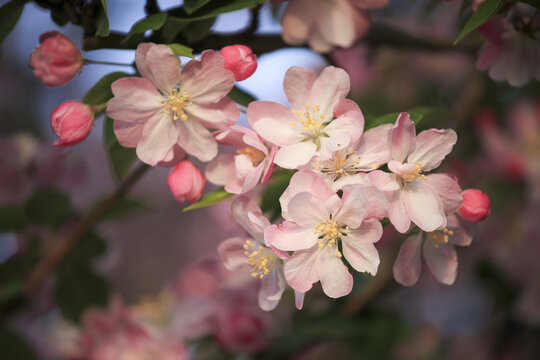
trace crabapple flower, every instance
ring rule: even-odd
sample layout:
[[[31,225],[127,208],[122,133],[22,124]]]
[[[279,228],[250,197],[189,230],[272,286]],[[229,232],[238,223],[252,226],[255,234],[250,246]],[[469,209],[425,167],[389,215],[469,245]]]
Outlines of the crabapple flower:
[[[282,251],[294,251],[290,259],[285,260],[284,270],[286,280],[294,290],[304,293],[311,289],[313,283],[320,281],[324,292],[329,296],[335,298],[348,294],[352,290],[353,279],[342,260],[343,256],[356,271],[369,273],[375,276],[380,261],[378,253],[374,245],[382,236],[382,224],[377,220],[383,218],[386,211],[386,200],[384,194],[376,189],[359,185],[347,186],[343,188],[343,194],[341,198],[316,173],[304,170],[295,174],[291,180],[292,187],[281,202],[286,207],[286,220],[279,226],[273,225],[265,229],[264,238],[269,244]],[[374,191],[363,191],[370,188]]]
[[[300,45],[307,41],[312,49],[318,52],[329,52],[334,46],[346,48],[352,46],[354,42],[368,31],[370,24],[368,9],[385,7],[389,0],[337,0],[323,1],[301,0],[290,0],[282,18],[283,31],[282,36],[285,42],[294,45]]]
[[[178,163],[170,172],[167,179],[168,186],[176,201],[180,203],[187,201],[191,203],[198,201],[202,195],[206,181],[204,176],[199,169],[188,160],[185,160]]]
[[[390,124],[382,124],[363,133],[359,141],[344,149],[335,152],[330,159],[325,161],[315,157],[311,165],[313,170],[319,173],[326,179],[331,182],[336,182],[338,187],[341,179],[362,172],[368,172],[376,169],[388,162],[390,158],[390,154],[387,141],[388,133],[393,126]]]
[[[192,60],[180,71],[180,61],[168,45],[158,45],[151,43],[143,43],[138,46],[135,54],[137,67],[142,77],[128,77],[117,80],[111,86],[114,97],[108,102],[107,113],[114,121],[114,131],[120,143],[126,147],[136,147],[136,152],[141,161],[153,166],[161,162],[170,162],[179,147],[202,161],[209,161],[217,155],[217,144],[208,128],[223,129],[233,124],[239,116],[239,111],[234,102],[226,96],[234,85],[234,74],[224,67],[225,61],[223,56],[214,51],[204,51],[199,60]]]
[[[454,245],[461,246],[468,246],[471,242],[475,228],[465,223],[455,215],[449,215],[446,227],[428,233],[420,232],[407,238],[401,247],[393,267],[393,274],[397,282],[405,286],[411,286],[415,284],[420,276],[421,268],[421,254],[422,252],[427,265],[431,272],[439,282],[449,285],[453,284],[456,278],[458,261]]]
[[[220,154],[207,165],[205,172],[207,179],[213,184],[225,186],[225,190],[230,193],[237,194],[242,194],[251,190],[260,182],[264,182],[271,174],[273,166],[273,160],[278,147],[268,145],[252,130],[242,126],[235,126],[225,130],[215,132],[214,135],[219,144],[232,146],[238,149],[236,153],[224,153]]]
[[[70,81],[81,69],[84,63],[84,60],[81,53],[75,44],[68,38],[56,31],[52,31],[41,34],[39,39],[40,45],[30,55],[29,65],[34,69],[33,74],[47,86],[54,87],[63,85]]]
[[[516,30],[511,26],[505,26],[504,21],[497,18],[494,18],[479,29],[482,34],[486,37],[487,41],[480,50],[479,58],[476,63],[476,68],[480,71],[488,70],[489,75],[493,80],[501,82],[506,80],[511,86],[518,87],[524,85],[533,79],[540,81],[540,41],[522,32]]]
[[[233,72],[235,77],[236,81],[241,81],[246,79],[254,73],[257,67],[257,57],[248,46],[237,44],[239,45],[231,45],[225,47],[220,50],[220,54],[225,58],[225,68]]]
[[[461,202],[461,191],[455,179],[445,174],[425,175],[423,173],[437,168],[456,143],[457,137],[456,133],[450,129],[443,130],[433,129],[422,131],[417,137],[414,124],[407,113],[402,113],[398,116],[395,126],[388,132],[388,142],[391,160],[387,163],[391,174],[376,169],[367,175],[375,187],[386,193],[388,200],[388,216],[390,221],[400,233],[408,232],[411,221],[427,232],[446,227],[446,214],[457,210]]]
[[[462,192],[463,202],[461,206],[458,211],[458,214],[464,219],[468,221],[475,222],[483,221],[491,212],[491,206],[489,197],[485,193],[480,190],[476,189],[467,189]]]
[[[252,128],[265,140],[280,147],[276,154],[274,161],[279,166],[289,169],[295,169],[306,164],[316,155],[323,161],[329,159],[334,152],[346,148],[359,139],[363,131],[364,121],[363,115],[356,103],[345,98],[349,91],[350,84],[348,74],[342,69],[331,66],[324,69],[318,77],[314,71],[299,67],[293,67],[288,70],[284,79],[284,89],[291,106],[292,110],[280,104],[269,101],[257,101],[250,103],[247,112],[247,119]]]
[[[60,137],[54,144],[54,146],[65,146],[78,144],[84,140],[91,132],[94,122],[94,110],[90,106],[78,101],[65,101],[51,113],[51,126],[55,134]]]
[[[271,225],[258,206],[247,197],[241,196],[234,200],[231,207],[232,215],[235,221],[251,235],[250,240],[243,237],[235,237],[224,240],[218,247],[218,252],[226,268],[232,270],[244,265],[251,266],[251,277],[261,279],[261,285],[258,298],[261,309],[268,311],[273,310],[277,305],[286,287],[282,260],[289,257],[286,252],[278,251],[264,241],[264,230]]]

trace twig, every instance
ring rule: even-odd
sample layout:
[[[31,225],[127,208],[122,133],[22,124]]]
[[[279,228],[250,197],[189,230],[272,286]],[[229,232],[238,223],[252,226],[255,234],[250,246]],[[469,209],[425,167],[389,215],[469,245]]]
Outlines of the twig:
[[[25,283],[25,293],[31,294],[38,289],[47,278],[65,258],[85,233],[94,227],[108,210],[127,193],[127,192],[141,177],[149,168],[149,166],[141,163],[118,187],[113,193],[97,206],[93,208],[69,236],[68,236],[55,248],[32,270]]]

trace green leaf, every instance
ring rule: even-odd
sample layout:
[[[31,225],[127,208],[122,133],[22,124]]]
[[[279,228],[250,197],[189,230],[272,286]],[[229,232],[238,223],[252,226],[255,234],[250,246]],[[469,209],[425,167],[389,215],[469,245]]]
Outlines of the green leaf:
[[[109,24],[108,14],[106,0],[101,0],[101,6],[97,20],[97,25],[96,34],[94,35],[104,37],[109,36],[110,33]]]
[[[492,16],[496,14],[503,4],[505,0],[487,0],[483,2],[467,21],[464,26],[461,30],[457,38],[454,42],[454,46],[455,45],[471,32],[488,21]]]
[[[193,14],[192,13],[210,2],[210,0],[185,0],[183,6],[184,10],[189,14]]]
[[[111,84],[115,81],[121,78],[131,76],[130,74],[122,72],[114,72],[106,75],[102,78],[87,92],[82,101],[84,103],[90,105],[100,105],[105,103],[113,97],[113,94],[111,88]]]
[[[216,19],[215,17],[191,22],[187,27],[182,30],[182,35],[188,43],[196,42],[202,39],[208,34]]]
[[[450,110],[444,108],[434,107],[420,106],[407,111],[410,115],[411,119],[417,127],[420,122],[422,122],[422,125],[447,117],[451,114]],[[400,113],[391,113],[366,121],[365,127],[364,131],[380,125],[389,123],[393,124],[397,119]]]
[[[153,14],[139,21],[133,25],[130,31],[126,37],[121,43],[125,43],[129,41],[134,35],[139,34],[143,34],[149,30],[159,30],[165,23],[167,19],[168,13],[156,13],[158,14]]]
[[[137,158],[137,156],[134,148],[126,148],[120,145],[113,130],[113,119],[107,116],[104,122],[104,133],[103,138],[105,150],[106,150],[113,175],[116,180],[121,180],[127,173]]]
[[[96,232],[86,232],[75,245],[62,265],[64,267],[91,266],[93,260],[104,254],[106,251],[106,243]]]
[[[197,202],[190,205],[183,209],[184,212],[196,209],[207,207],[215,204],[225,200],[235,195],[227,192],[223,189],[219,189],[205,195]]]
[[[15,232],[23,230],[25,226],[26,222],[26,218],[24,208],[20,207],[12,206],[6,207],[0,207],[0,233],[7,232]]]
[[[17,0],[6,3],[0,8],[0,47],[5,39],[14,28],[18,22],[23,11],[25,5],[27,1],[23,0]]]
[[[39,189],[35,192],[32,195],[25,205],[25,213],[28,221],[37,224],[57,228],[72,216],[72,210],[69,197],[67,194],[55,189],[43,188],[45,189]]]
[[[175,55],[180,56],[188,57],[190,58],[194,58],[193,51],[193,49],[183,45],[176,43],[171,43],[173,44],[169,44]]]
[[[97,306],[104,307],[107,305],[109,288],[108,284],[104,278],[94,273],[88,266],[67,267],[63,266],[57,273],[55,285],[55,296],[56,302],[64,317],[75,322],[80,322],[83,314],[88,308]]]
[[[188,13],[184,6],[170,11],[170,14],[176,17],[185,19],[198,20],[212,18],[224,13],[240,10],[246,8],[251,8],[259,5],[265,2],[267,0],[231,0],[227,1],[210,1],[205,5],[199,8],[195,11],[191,13]]]
[[[37,356],[31,348],[16,334],[10,330],[2,326],[0,329],[0,347],[3,359],[30,360],[38,360]]]
[[[254,96],[236,86],[234,86],[228,94],[228,95],[231,99],[237,103],[246,107],[252,102],[257,100]]]

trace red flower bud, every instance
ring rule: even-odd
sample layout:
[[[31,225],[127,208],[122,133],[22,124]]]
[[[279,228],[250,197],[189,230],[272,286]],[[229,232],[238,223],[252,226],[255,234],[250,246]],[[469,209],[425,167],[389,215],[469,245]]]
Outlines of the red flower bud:
[[[489,198],[485,193],[480,190],[476,189],[468,189],[462,192],[463,200],[462,207],[458,210],[458,214],[464,219],[468,221],[474,222],[478,222],[483,220],[490,214],[491,210],[491,206]]]
[[[31,54],[29,64],[34,70],[34,75],[42,81],[47,86],[55,87],[63,85],[70,81],[82,68],[84,61],[81,53],[74,43],[68,38],[56,31],[51,31],[42,34],[39,39],[40,45]]]
[[[51,125],[53,130],[60,138],[53,144],[56,146],[60,146],[73,145],[82,142],[89,134],[92,128],[94,121],[94,110],[89,106],[77,101],[65,101],[51,113]]]
[[[171,171],[168,176],[167,182],[170,190],[177,202],[182,203],[186,201],[191,203],[199,200],[202,195],[206,181],[206,179],[199,169],[188,160],[185,160],[178,163]]]
[[[222,48],[220,52],[225,59],[225,68],[231,70],[234,74],[236,81],[240,81],[244,80],[253,74],[257,67],[257,57],[250,48],[244,45],[233,45]]]

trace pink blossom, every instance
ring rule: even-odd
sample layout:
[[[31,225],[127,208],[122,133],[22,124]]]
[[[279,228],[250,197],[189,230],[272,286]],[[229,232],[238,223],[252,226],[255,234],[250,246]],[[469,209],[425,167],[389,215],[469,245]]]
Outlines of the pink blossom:
[[[390,151],[391,159],[388,163],[389,173],[378,170],[373,171],[367,175],[375,186],[386,193],[388,200],[388,215],[391,222],[398,231],[403,233],[408,231],[412,221],[423,230],[429,232],[443,227],[447,224],[445,214],[454,212],[459,208],[461,201],[461,190],[455,179],[445,174],[426,175],[422,174],[438,167],[442,161],[451,150],[457,139],[456,133],[449,129],[443,130],[433,129],[422,131],[417,137],[414,124],[407,113],[401,113],[392,129],[388,132],[388,143]]]
[[[348,93],[350,85],[348,76],[344,70],[330,66],[323,70],[319,76],[309,69],[293,67],[287,71],[284,81],[284,89],[292,109],[270,101],[256,101],[251,103],[248,108],[247,115],[248,122],[257,133],[268,142],[281,147],[277,152],[274,161],[278,165],[284,168],[294,169],[306,164],[316,155],[322,160],[330,159],[334,151],[343,149],[358,140],[363,131],[364,119],[362,113],[356,103],[344,98]]]
[[[268,325],[265,317],[258,312],[249,310],[243,307],[234,307],[217,313],[216,338],[222,347],[230,351],[250,354],[255,353],[266,348],[269,344],[269,340],[263,335]]]
[[[483,25],[479,30],[486,37],[487,41],[480,50],[479,58],[476,63],[476,67],[480,71],[488,70],[489,75],[493,80],[501,82],[506,81],[511,85],[517,87],[524,85],[534,78],[540,82],[540,41],[521,32],[516,30],[511,26],[505,23],[500,18],[493,18],[491,21]]]
[[[31,54],[29,64],[34,70],[34,75],[42,81],[44,85],[54,87],[63,85],[70,81],[82,68],[84,61],[81,53],[74,43],[68,38],[56,31],[52,31],[41,34],[39,39],[40,45]]]
[[[206,181],[204,176],[197,167],[187,160],[185,160],[178,163],[170,172],[167,179],[168,186],[176,201],[180,203],[187,201],[191,203],[198,201],[202,195]]]
[[[226,239],[218,246],[218,252],[225,266],[231,270],[243,265],[250,265],[252,277],[261,279],[261,285],[259,293],[259,306],[266,311],[273,310],[279,302],[282,294],[286,287],[283,271],[282,259],[287,259],[289,254],[273,249],[264,239],[264,230],[271,225],[258,206],[247,197],[242,196],[235,199],[231,207],[233,219],[250,234],[251,238],[235,237]]]
[[[301,0],[290,0],[282,18],[283,31],[282,36],[285,42],[294,45],[300,45],[307,41],[312,49],[318,52],[328,52],[335,46],[346,48],[352,46],[354,42],[368,31],[370,23],[368,9],[385,7],[389,0],[337,0],[323,1]]]
[[[131,77],[119,79],[112,84],[113,98],[108,103],[107,114],[114,119],[114,131],[120,143],[126,147],[136,147],[137,155],[142,161],[151,165],[171,161],[178,147],[202,161],[209,161],[217,155],[217,143],[207,128],[223,129],[233,124],[239,116],[239,111],[233,101],[226,96],[234,84],[234,74],[224,67],[225,61],[223,56],[214,51],[204,51],[200,59],[191,61],[180,71],[180,61],[168,45],[157,45],[150,43],[143,43],[138,46],[136,53],[136,64],[143,78]]]
[[[491,212],[491,206],[489,198],[485,193],[480,190],[476,189],[467,189],[462,192],[463,202],[461,206],[458,211],[458,214],[464,219],[468,221],[475,222],[483,221]]]
[[[225,59],[225,68],[231,70],[234,74],[236,81],[241,81],[246,79],[254,73],[257,67],[257,57],[248,46],[242,45],[232,45],[222,48],[220,52]]]
[[[467,224],[457,216],[453,215],[448,217],[446,227],[431,232],[425,233],[421,231],[417,234],[409,237],[405,240],[401,247],[393,267],[394,278],[401,284],[407,286],[411,286],[415,284],[420,276],[421,266],[421,252],[422,252],[427,265],[431,272],[439,282],[449,285],[453,284],[456,278],[458,261],[454,245],[463,246],[467,246],[471,243],[475,228],[471,224]],[[425,237],[425,239],[422,247],[422,242]]]
[[[237,194],[242,194],[251,190],[260,182],[264,182],[271,174],[273,166],[273,160],[277,150],[277,147],[266,144],[260,136],[252,130],[241,126],[233,126],[228,129],[216,132],[213,135],[220,144],[232,146],[239,150],[234,153],[223,153],[219,155],[208,164],[205,171],[206,176],[211,183],[224,186],[227,192]]]
[[[65,101],[51,113],[51,126],[55,134],[60,137],[54,144],[54,146],[65,146],[78,144],[84,140],[91,132],[94,122],[94,110],[89,106],[77,101]]]
[[[277,249],[284,251],[294,251],[292,257],[285,261],[284,271],[287,282],[296,291],[304,293],[311,289],[312,284],[320,280],[324,292],[329,296],[335,298],[348,294],[352,290],[353,279],[343,262],[343,256],[356,271],[369,273],[375,276],[379,263],[379,255],[373,243],[377,242],[382,235],[382,226],[379,220],[386,214],[386,200],[383,194],[372,187],[359,185],[347,186],[342,189],[343,193],[341,199],[316,173],[304,170],[296,173],[291,180],[290,188],[280,200],[283,209],[287,209],[283,215],[286,220],[279,226],[274,225],[265,229],[264,239]],[[338,249],[341,243],[343,253]]]

